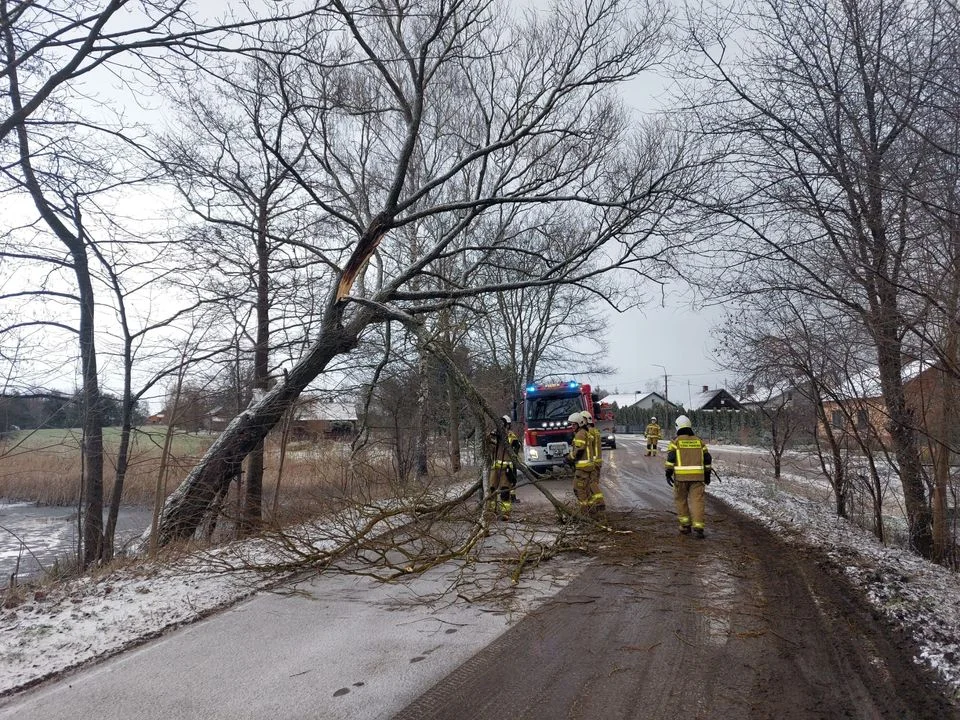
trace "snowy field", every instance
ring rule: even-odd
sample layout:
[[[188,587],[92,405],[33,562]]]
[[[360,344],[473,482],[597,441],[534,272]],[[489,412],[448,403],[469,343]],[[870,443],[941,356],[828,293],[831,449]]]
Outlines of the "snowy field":
[[[132,566],[41,591],[23,590],[19,602],[0,609],[0,696],[65,670],[114,653],[209,614],[269,586],[278,579],[249,572],[224,573],[211,569],[208,560],[187,557],[175,566]],[[822,495],[819,481],[804,495],[787,493],[767,480],[731,475],[711,484],[710,493],[776,531],[785,541],[817,550],[861,588],[880,613],[909,632],[922,648],[916,661],[933,667],[953,690],[954,699],[960,699],[960,575],[924,561],[904,551],[879,545],[872,535],[832,515],[829,503],[810,499],[810,495]],[[528,601],[533,602],[539,589],[533,584]],[[793,487],[804,480],[799,475],[786,485]]]

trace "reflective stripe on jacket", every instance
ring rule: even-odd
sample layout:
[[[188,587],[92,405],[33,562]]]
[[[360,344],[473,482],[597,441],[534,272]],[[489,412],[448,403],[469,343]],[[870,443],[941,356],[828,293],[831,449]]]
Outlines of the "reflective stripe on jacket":
[[[588,428],[588,438],[591,457],[595,464],[602,464],[601,451],[601,432],[595,427]]]

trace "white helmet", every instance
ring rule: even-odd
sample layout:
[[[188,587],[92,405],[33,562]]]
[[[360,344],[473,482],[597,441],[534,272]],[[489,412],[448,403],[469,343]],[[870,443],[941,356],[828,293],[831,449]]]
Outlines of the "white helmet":
[[[581,411],[581,415],[582,415],[586,424],[594,424],[594,419],[590,412],[585,410],[586,411]]]
[[[655,417],[651,417],[650,420],[650,422],[655,423],[657,422],[657,418]]]
[[[505,425],[506,424],[509,425],[512,421],[511,417],[509,415],[505,414],[501,417],[501,419]]]
[[[692,423],[690,419],[685,415],[681,415],[676,418],[675,423],[676,428],[679,432],[679,430],[685,428],[692,428]]]
[[[587,423],[582,412],[573,412],[568,418],[568,423],[577,425],[578,427],[582,427]]]

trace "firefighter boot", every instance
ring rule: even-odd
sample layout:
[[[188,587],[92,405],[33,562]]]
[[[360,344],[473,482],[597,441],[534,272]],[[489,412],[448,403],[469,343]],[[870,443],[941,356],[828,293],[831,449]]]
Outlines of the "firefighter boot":
[[[687,535],[691,534],[691,527],[688,525],[681,525],[679,531],[682,535]]]
[[[698,539],[704,539],[705,537],[705,533],[703,528],[697,527],[698,528],[694,528],[694,536]]]

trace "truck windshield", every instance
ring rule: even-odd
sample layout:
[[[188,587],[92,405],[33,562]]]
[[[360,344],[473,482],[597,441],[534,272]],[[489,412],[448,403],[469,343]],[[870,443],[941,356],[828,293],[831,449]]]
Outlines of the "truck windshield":
[[[550,420],[560,420],[565,422],[570,414],[583,410],[579,394],[574,396],[543,396],[526,399],[526,413],[527,421]]]

